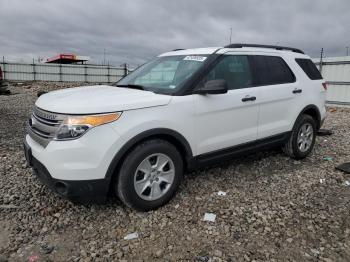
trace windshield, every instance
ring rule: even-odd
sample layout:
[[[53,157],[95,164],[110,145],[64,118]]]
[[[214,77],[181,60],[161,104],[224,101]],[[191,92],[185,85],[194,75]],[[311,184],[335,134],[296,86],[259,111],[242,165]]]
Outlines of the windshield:
[[[206,55],[181,55],[177,56],[173,56],[159,57],[143,65],[116,83],[117,86],[135,88],[153,91],[163,93],[172,93],[177,89],[201,67],[207,58]]]

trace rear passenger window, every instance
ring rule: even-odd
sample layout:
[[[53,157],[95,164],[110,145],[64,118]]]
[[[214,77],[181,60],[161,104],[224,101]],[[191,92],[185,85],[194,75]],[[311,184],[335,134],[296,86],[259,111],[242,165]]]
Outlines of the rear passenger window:
[[[226,80],[229,90],[236,89],[247,88],[252,86],[252,79],[250,67],[249,62],[247,56],[241,55],[227,55],[219,62],[214,67],[201,82],[200,86],[204,85],[204,83],[210,80],[216,80],[221,79]]]
[[[286,63],[281,57],[269,56],[251,56],[252,66],[254,69],[254,85],[257,86],[271,85],[280,84],[291,83],[295,82],[295,77],[293,73]]]
[[[322,79],[322,76],[313,62],[309,59],[294,59],[303,70],[306,74],[311,80],[318,80]]]

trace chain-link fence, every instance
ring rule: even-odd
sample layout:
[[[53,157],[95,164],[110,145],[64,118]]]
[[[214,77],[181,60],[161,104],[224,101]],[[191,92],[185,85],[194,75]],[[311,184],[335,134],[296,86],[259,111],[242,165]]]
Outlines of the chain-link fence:
[[[0,66],[2,69],[4,80],[13,81],[45,81],[68,82],[107,83],[116,82],[130,72],[127,65],[119,67],[110,66],[90,65],[53,64],[41,63],[30,63],[8,62],[4,59],[0,62]]]

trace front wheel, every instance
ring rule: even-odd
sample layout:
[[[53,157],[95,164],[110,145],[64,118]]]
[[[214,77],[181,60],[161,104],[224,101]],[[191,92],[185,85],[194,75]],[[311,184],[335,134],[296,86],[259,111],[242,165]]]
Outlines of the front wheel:
[[[316,137],[316,122],[311,116],[307,115],[301,115],[297,120],[292,131],[292,133],[287,143],[284,145],[283,150],[286,154],[292,158],[297,159],[302,159],[308,156],[312,150],[314,146]]]
[[[181,182],[183,175],[183,162],[181,156],[176,147],[166,141],[158,139],[154,139],[142,143],[136,146],[126,157],[121,167],[115,188],[119,197],[123,203],[130,207],[140,211],[146,211],[155,209],[167,203],[173,197]]]

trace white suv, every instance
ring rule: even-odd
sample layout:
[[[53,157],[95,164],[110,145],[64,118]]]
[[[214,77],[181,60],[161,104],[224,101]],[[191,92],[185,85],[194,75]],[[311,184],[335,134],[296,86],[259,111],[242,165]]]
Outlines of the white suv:
[[[273,146],[281,146],[286,154],[296,159],[302,159],[310,153],[314,146],[316,133],[325,118],[325,98],[326,86],[319,72],[308,56],[298,49],[285,47],[241,44],[234,44],[221,48],[206,48],[178,50],[162,54],[132,72],[113,86],[105,85],[82,87],[55,91],[40,96],[36,103],[28,127],[24,145],[27,160],[41,180],[55,192],[74,201],[104,200],[109,192],[115,192],[125,204],[135,209],[144,211],[154,209],[168,202],[179,187],[184,172],[209,164]]]

